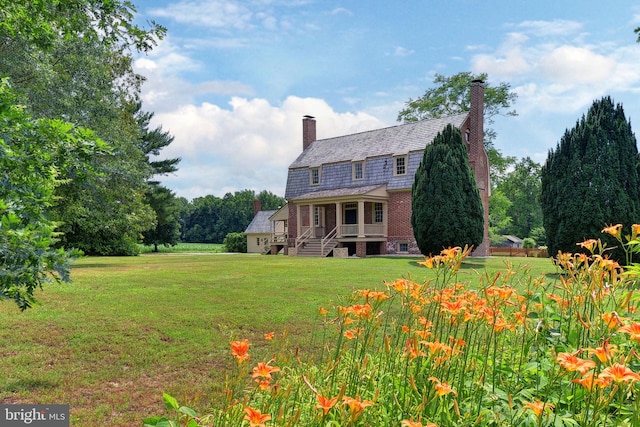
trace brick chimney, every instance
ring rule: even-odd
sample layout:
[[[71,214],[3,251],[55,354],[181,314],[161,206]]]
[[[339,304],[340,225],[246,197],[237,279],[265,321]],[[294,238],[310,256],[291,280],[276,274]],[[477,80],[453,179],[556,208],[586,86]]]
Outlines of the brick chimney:
[[[477,256],[486,256],[490,255],[489,222],[489,197],[490,193],[489,168],[488,156],[484,148],[484,82],[481,80],[474,80],[471,84],[471,99],[469,117],[469,128],[467,128],[469,161],[474,173],[480,194],[484,211],[484,230],[483,241],[474,251],[472,255]]]
[[[306,114],[303,118],[303,151],[314,141],[316,140],[316,124],[315,117]]]
[[[478,159],[478,157],[481,153],[480,147],[483,147],[484,131],[483,123],[484,105],[484,82],[481,80],[474,80],[471,84],[470,116],[469,131],[469,156],[472,166]]]
[[[253,202],[254,216],[258,214],[257,213],[261,211],[261,201],[255,198]]]

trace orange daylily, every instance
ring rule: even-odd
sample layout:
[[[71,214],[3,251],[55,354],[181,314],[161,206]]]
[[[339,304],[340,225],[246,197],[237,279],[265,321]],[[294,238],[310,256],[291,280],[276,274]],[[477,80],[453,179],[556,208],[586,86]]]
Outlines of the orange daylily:
[[[598,241],[594,239],[588,239],[580,243],[575,244],[583,248],[588,250],[588,251],[593,253],[594,249],[597,247]]]
[[[271,366],[267,363],[259,362],[258,365],[253,368],[252,373],[252,378],[258,378],[271,379],[271,374],[275,372],[279,372],[281,369],[275,366]]]
[[[238,363],[241,363],[250,358],[250,355],[248,354],[248,350],[250,346],[248,339],[245,339],[241,341],[231,341],[230,346],[232,355],[238,360]]]
[[[451,259],[455,258],[461,251],[462,249],[459,247],[455,247],[451,248],[444,249],[441,251],[441,255],[446,258]]]
[[[609,234],[617,239],[621,239],[622,224],[617,224],[615,225],[611,225],[607,227],[606,227],[600,232]]]
[[[577,383],[581,385],[585,388],[590,391],[593,389],[594,385],[598,384],[597,380],[596,380],[593,372],[589,372],[581,378],[572,380],[575,383]]]
[[[632,232],[632,234],[631,239],[634,240],[637,238],[640,233],[640,224],[634,224],[631,226]]]
[[[541,416],[545,409],[553,410],[555,406],[554,405],[550,403],[546,403],[539,400],[538,400],[534,402],[527,402],[524,404],[524,408],[527,409],[531,410],[537,417],[541,417]]]
[[[617,313],[614,311],[612,312],[607,312],[602,314],[601,317],[604,320],[610,330],[618,326],[620,326],[624,325],[624,323]]]
[[[401,427],[436,427],[438,426],[434,423],[430,422],[424,425],[419,422],[415,421],[411,420],[402,420],[401,423]]]
[[[583,375],[596,366],[595,362],[591,360],[583,359],[579,358],[575,355],[570,353],[562,352],[564,353],[559,353],[556,360],[563,368],[570,372],[576,371]]]
[[[630,335],[630,339],[633,340],[640,341],[640,322],[633,322],[633,323],[623,326],[617,330],[620,332],[626,333]]]
[[[338,401],[338,397],[336,397],[329,399],[319,394],[317,396],[318,403],[315,408],[321,409],[323,410],[323,414],[326,415],[337,402]]]
[[[249,421],[251,427],[265,427],[265,422],[272,419],[269,414],[262,414],[260,410],[256,410],[250,407],[245,407],[245,415],[244,420]]]
[[[359,334],[365,329],[361,327],[353,330],[347,330],[344,332],[344,336],[348,339],[351,340],[356,338],[360,335]]]
[[[608,379],[612,381],[617,383],[624,382],[633,382],[640,381],[640,375],[636,373],[626,366],[620,363],[616,363],[611,366],[606,368],[598,375],[598,379]]]
[[[264,336],[265,340],[269,341],[273,340],[275,336],[275,332],[271,332],[269,333],[265,333]]]
[[[587,351],[596,356],[600,361],[600,362],[605,363],[609,362],[617,351],[618,350],[616,345],[610,345],[606,339],[603,343],[603,345],[594,349],[589,348]]]
[[[447,383],[446,382],[442,382],[438,379],[437,378],[432,376],[432,377],[427,378],[431,381],[435,383],[435,387],[437,396],[440,397],[448,394],[451,393],[457,396],[457,392]]]
[[[367,407],[373,405],[373,401],[364,400],[360,400],[359,395],[355,398],[344,396],[342,401],[350,408],[351,414],[351,419],[353,420],[358,417],[363,410]]]

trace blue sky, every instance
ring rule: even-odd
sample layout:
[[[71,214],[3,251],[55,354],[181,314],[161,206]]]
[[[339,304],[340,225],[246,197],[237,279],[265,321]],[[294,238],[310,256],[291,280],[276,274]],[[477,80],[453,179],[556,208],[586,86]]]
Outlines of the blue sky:
[[[634,131],[640,121],[640,46],[632,30],[640,25],[640,4],[634,1],[570,0],[543,1],[497,0],[490,1],[454,0],[357,1],[351,0],[135,0],[138,22],[153,20],[169,28],[167,37],[149,54],[136,57],[135,70],[147,78],[142,92],[143,110],[156,112],[152,126],[161,126],[176,138],[162,155],[182,158],[179,172],[160,180],[180,196],[190,199],[210,194],[221,197],[226,193],[248,189],[284,195],[288,165],[301,153],[302,115],[316,116],[318,139],[393,125],[406,100],[421,96],[432,84],[435,72],[448,76],[464,71],[489,73],[489,84],[508,83],[519,96],[514,106],[519,116],[498,118],[493,126],[498,135],[494,145],[504,154],[544,162],[549,149],[554,148],[566,129],[573,127],[594,101],[608,95],[622,105]]]

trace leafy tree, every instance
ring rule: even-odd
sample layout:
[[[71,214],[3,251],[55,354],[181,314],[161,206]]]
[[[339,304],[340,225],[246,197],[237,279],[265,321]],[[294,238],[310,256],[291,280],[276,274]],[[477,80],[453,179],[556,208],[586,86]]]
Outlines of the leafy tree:
[[[511,109],[517,98],[517,94],[511,91],[509,83],[501,83],[495,86],[486,83],[488,78],[487,73],[475,74],[468,72],[462,72],[452,76],[436,75],[433,81],[435,86],[424,93],[421,97],[407,101],[404,109],[398,113],[397,121],[408,122],[441,117],[469,111],[471,98],[470,88],[473,81],[478,79],[485,81],[485,98],[484,113],[485,125],[484,144],[489,160],[491,186],[493,190],[502,182],[509,170],[516,163],[516,158],[511,156],[504,156],[493,144],[497,133],[490,127],[494,122],[494,117],[498,115],[517,116],[516,110]],[[499,210],[502,208],[493,204],[497,199],[489,200],[489,213],[495,219],[500,213],[494,213],[494,208]]]
[[[134,6],[128,1],[85,0],[16,2],[0,0],[0,75],[9,76],[15,89],[24,95],[26,108],[37,118],[62,117],[73,124],[91,129],[111,147],[110,151],[91,157],[89,164],[65,170],[64,183],[56,188],[56,196],[61,202],[51,207],[55,213],[54,218],[62,223],[59,246],[83,248],[87,253],[110,254],[135,253],[140,233],[153,225],[154,218],[144,196],[150,172],[142,153],[135,144],[139,132],[130,106],[137,98],[143,78],[132,71],[132,49],[148,51],[166,30],[152,22],[149,31],[133,24]]]
[[[156,253],[159,245],[174,246],[178,243],[180,236],[180,206],[173,193],[167,188],[161,186],[159,182],[152,179],[147,182],[149,186],[144,198],[155,213],[155,225],[143,233],[143,244],[153,246]],[[135,115],[142,133],[138,146],[145,156],[147,165],[151,168],[152,178],[158,175],[166,175],[178,170],[177,165],[181,158],[157,159],[161,151],[173,142],[174,137],[167,132],[163,131],[161,126],[151,130],[149,128],[153,113],[141,111],[141,103],[136,103],[135,108]]]
[[[527,156],[516,163],[514,169],[507,174],[497,188],[500,193],[505,195],[510,200],[510,206],[506,209],[506,214],[512,221],[503,233],[510,234],[518,236],[522,238],[529,236],[532,229],[542,226],[542,212],[539,201],[540,195],[540,174],[541,166]]]
[[[36,301],[33,293],[47,283],[69,281],[70,260],[77,253],[51,248],[56,236],[56,224],[48,213],[55,201],[54,190],[61,184],[60,177],[68,168],[77,167],[89,156],[103,149],[104,145],[89,131],[59,120],[34,119],[18,101],[18,97],[5,80],[0,80],[0,179],[0,260],[2,267],[0,278],[0,299],[12,299],[22,311],[32,306]]]
[[[243,232],[254,217],[253,204],[254,200],[261,200],[262,210],[274,210],[280,208],[286,203],[285,199],[267,191],[262,191],[257,196],[253,190],[244,190],[233,193],[228,193],[221,199],[211,195],[194,199],[189,209],[182,209],[187,214],[183,218],[184,227],[183,232],[184,240],[188,242],[217,243],[222,243],[226,235],[233,232]]]
[[[412,211],[411,222],[418,246],[424,255],[440,252],[445,247],[470,245],[477,246],[482,243],[484,223],[482,202],[472,170],[469,164],[466,148],[459,129],[449,124],[444,130],[435,137],[432,144],[427,145],[421,162],[416,173],[412,189]]]
[[[497,190],[492,191],[489,201],[491,208],[489,217],[490,237],[493,239],[505,234],[509,234],[512,218],[507,214],[512,204],[511,200],[501,191],[496,189]],[[498,245],[494,245],[492,242],[492,246],[500,246]],[[504,239],[500,239],[501,242]]]
[[[577,251],[576,243],[588,238],[600,237],[610,246],[614,246],[616,242],[600,232],[606,225],[620,223],[627,227],[638,222],[640,211],[640,181],[636,140],[620,104],[615,105],[610,97],[605,97],[593,104],[573,129],[567,130],[555,149],[550,151],[546,162],[542,169],[541,201],[549,253],[553,255],[560,251]],[[620,260],[625,260],[618,250],[613,256]]]
[[[547,244],[546,233],[544,227],[540,226],[541,227],[536,227],[531,230],[529,237],[530,237],[535,240],[536,243],[541,246],[546,246]]]

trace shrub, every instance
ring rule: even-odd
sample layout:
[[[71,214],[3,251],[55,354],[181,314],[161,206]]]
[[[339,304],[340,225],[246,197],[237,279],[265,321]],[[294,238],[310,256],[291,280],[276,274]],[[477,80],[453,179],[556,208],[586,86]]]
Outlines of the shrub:
[[[536,241],[532,238],[528,237],[523,239],[523,243],[522,244],[523,248],[529,248],[529,249],[537,247],[536,246]]]
[[[245,233],[237,232],[233,232],[227,234],[223,242],[225,246],[227,252],[232,252],[247,253],[247,238]]]

